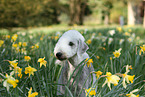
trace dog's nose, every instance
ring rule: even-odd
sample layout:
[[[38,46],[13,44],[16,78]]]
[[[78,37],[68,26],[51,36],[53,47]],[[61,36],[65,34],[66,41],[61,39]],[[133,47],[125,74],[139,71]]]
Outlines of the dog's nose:
[[[59,52],[57,54],[56,52],[56,57],[59,58],[63,55],[61,54],[63,53]]]

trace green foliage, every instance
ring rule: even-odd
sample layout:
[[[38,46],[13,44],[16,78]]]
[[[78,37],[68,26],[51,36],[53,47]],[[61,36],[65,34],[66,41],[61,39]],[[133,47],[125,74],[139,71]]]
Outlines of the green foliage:
[[[54,0],[1,0],[0,5],[0,11],[1,17],[0,15],[1,20],[0,23],[1,27],[18,27],[37,26],[49,25],[52,24],[59,23],[57,16],[58,16],[59,10],[59,4],[57,0],[53,1]]]
[[[9,93],[3,85],[3,80],[0,84],[0,96],[11,97],[23,96],[27,96],[31,86],[34,93],[34,91],[38,92],[38,97],[42,96],[53,97],[57,97],[56,93],[57,91],[57,83],[60,72],[62,68],[61,66],[55,63],[56,59],[53,54],[53,50],[58,38],[61,33],[67,31],[63,29],[60,33],[56,34],[57,30],[53,31],[47,31],[50,33],[45,33],[40,30],[38,33],[34,31],[33,33],[29,31],[24,32],[18,31],[18,39],[14,43],[27,42],[27,46],[25,48],[27,52],[26,54],[22,52],[23,46],[19,47],[20,51],[18,51],[12,47],[13,43],[11,39],[14,33],[8,32],[0,35],[1,40],[4,40],[4,44],[0,48],[0,73],[4,75],[9,74],[12,70],[9,69],[11,64],[6,60],[18,60],[18,66],[22,69],[22,73],[23,75],[21,79],[17,76],[13,76],[20,81],[19,82],[16,88],[10,87]],[[142,52],[142,55],[139,55],[140,47],[145,43],[143,35],[144,35],[144,30],[141,28],[121,28],[121,32],[117,27],[112,27],[108,28],[88,29],[82,30],[78,30],[82,33],[86,40],[86,43],[90,39],[92,44],[88,44],[89,48],[87,52],[93,60],[93,65],[96,71],[101,70],[105,76],[106,72],[111,72],[112,74],[121,73],[125,73],[125,67],[127,64],[132,65],[133,70],[130,70],[129,75],[136,75],[133,83],[128,84],[126,90],[122,85],[122,77],[117,86],[111,85],[111,89],[110,91],[106,84],[103,88],[102,85],[105,81],[105,77],[101,77],[97,79],[95,85],[91,85],[97,88],[96,97],[119,97],[117,96],[123,97],[131,91],[135,89],[139,89],[141,90],[134,94],[140,94],[141,97],[145,95],[143,88],[145,84],[144,79],[145,81],[145,72],[144,74],[145,66],[145,56]],[[37,70],[32,77],[32,74],[29,78],[28,74],[25,74],[25,68],[29,65]],[[40,69],[40,65],[37,59],[45,57],[47,62],[46,66],[42,66]],[[119,58],[114,58],[113,51],[120,49],[118,48],[122,48],[121,54]],[[66,92],[72,97],[76,94],[71,94],[71,88],[66,85],[62,85],[66,87]],[[24,59],[25,54],[26,55],[31,57],[31,59],[28,63]],[[39,48],[34,49],[30,48],[37,43],[39,44]],[[113,36],[109,34],[109,30],[115,30],[115,34]],[[132,33],[136,33],[141,38],[134,37]],[[0,74],[0,81],[5,79]],[[114,40],[110,43],[108,42],[111,37]],[[128,32],[131,34],[127,36],[123,33]],[[5,35],[10,35],[11,37],[6,39]],[[119,43],[121,39],[125,39],[123,43]],[[76,77],[80,77],[79,76],[82,66]],[[129,41],[128,38],[133,38],[133,41]],[[76,86],[75,91],[78,90]],[[110,60],[110,58],[111,57],[114,59]],[[66,95],[67,97],[67,94],[63,94]],[[81,90],[84,91],[84,89]]]

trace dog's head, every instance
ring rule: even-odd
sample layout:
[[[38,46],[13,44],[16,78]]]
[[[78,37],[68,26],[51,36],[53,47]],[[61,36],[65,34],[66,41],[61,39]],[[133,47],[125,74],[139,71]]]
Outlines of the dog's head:
[[[66,32],[60,37],[60,38],[57,43],[54,49],[54,54],[56,57],[57,58],[60,60],[63,60],[71,58],[76,55],[80,56],[87,51],[88,47],[86,43],[84,41],[85,39],[84,38],[78,31],[74,30],[70,30]]]

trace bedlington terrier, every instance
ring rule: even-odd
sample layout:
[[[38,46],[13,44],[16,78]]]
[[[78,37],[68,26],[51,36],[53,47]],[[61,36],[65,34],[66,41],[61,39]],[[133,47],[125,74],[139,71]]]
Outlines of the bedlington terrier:
[[[95,83],[96,79],[96,78],[95,74],[92,74],[90,73],[94,71],[94,69],[91,63],[91,67],[87,67],[87,65],[85,65],[81,64],[78,69],[77,68],[73,75],[73,73],[73,72],[78,65],[84,60],[87,58],[89,58],[88,54],[85,52],[88,50],[88,46],[87,45],[84,41],[86,40],[84,38],[78,31],[74,30],[70,30],[66,32],[60,37],[60,38],[57,43],[54,49],[54,55],[55,55],[57,59],[61,61],[61,66],[63,66],[61,73],[58,80],[58,84],[61,84],[65,85],[69,84],[69,88],[74,96],[77,97],[85,97],[85,92],[84,88],[87,89],[91,86],[92,83]],[[60,85],[58,85],[57,92],[58,90],[57,95],[60,95],[65,94],[65,90],[66,90],[64,86]],[[80,72],[78,76],[77,75],[78,70]],[[74,81],[75,76],[77,76],[77,77]],[[76,91],[76,94],[74,94],[75,92]],[[70,81],[67,80],[71,79],[70,80]],[[77,86],[77,90],[74,89],[76,89]],[[72,77],[69,76],[71,76],[72,74]],[[80,71],[81,69],[81,73]],[[84,67],[81,67],[82,66]]]

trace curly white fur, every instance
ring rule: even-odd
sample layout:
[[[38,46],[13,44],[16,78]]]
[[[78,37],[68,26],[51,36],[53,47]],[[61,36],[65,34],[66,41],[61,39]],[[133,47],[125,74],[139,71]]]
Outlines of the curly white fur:
[[[81,89],[86,88],[86,89],[89,88],[92,82],[94,83],[96,81],[96,77],[94,73],[93,76],[93,81],[91,77],[91,72],[95,70],[94,69],[93,66],[89,67],[85,66],[83,66],[82,71],[81,70],[80,74],[75,81],[74,80],[74,79],[77,74],[79,70],[80,72],[80,67],[74,73],[75,68],[84,60],[87,58],[89,58],[88,54],[85,52],[88,50],[88,46],[87,45],[84,41],[86,40],[84,38],[78,31],[74,30],[70,30],[66,32],[60,37],[60,38],[57,43],[54,49],[54,54],[58,60],[59,59],[61,62],[61,66],[62,64],[63,68],[60,75],[58,82],[58,84],[64,84],[64,85],[68,84],[68,81],[73,72],[74,72],[73,77],[72,75],[69,85],[70,83],[70,87],[71,86],[73,82],[73,85],[73,87],[71,91],[73,95],[74,93],[75,87],[77,87],[77,91],[75,96],[79,97],[78,96],[78,95],[81,91]],[[58,91],[57,95],[61,95],[64,94],[65,90],[65,87],[60,85],[58,85]],[[85,97],[85,92],[84,89],[80,95],[80,97]],[[79,82],[76,81],[79,80]],[[83,65],[79,65],[81,66]]]

